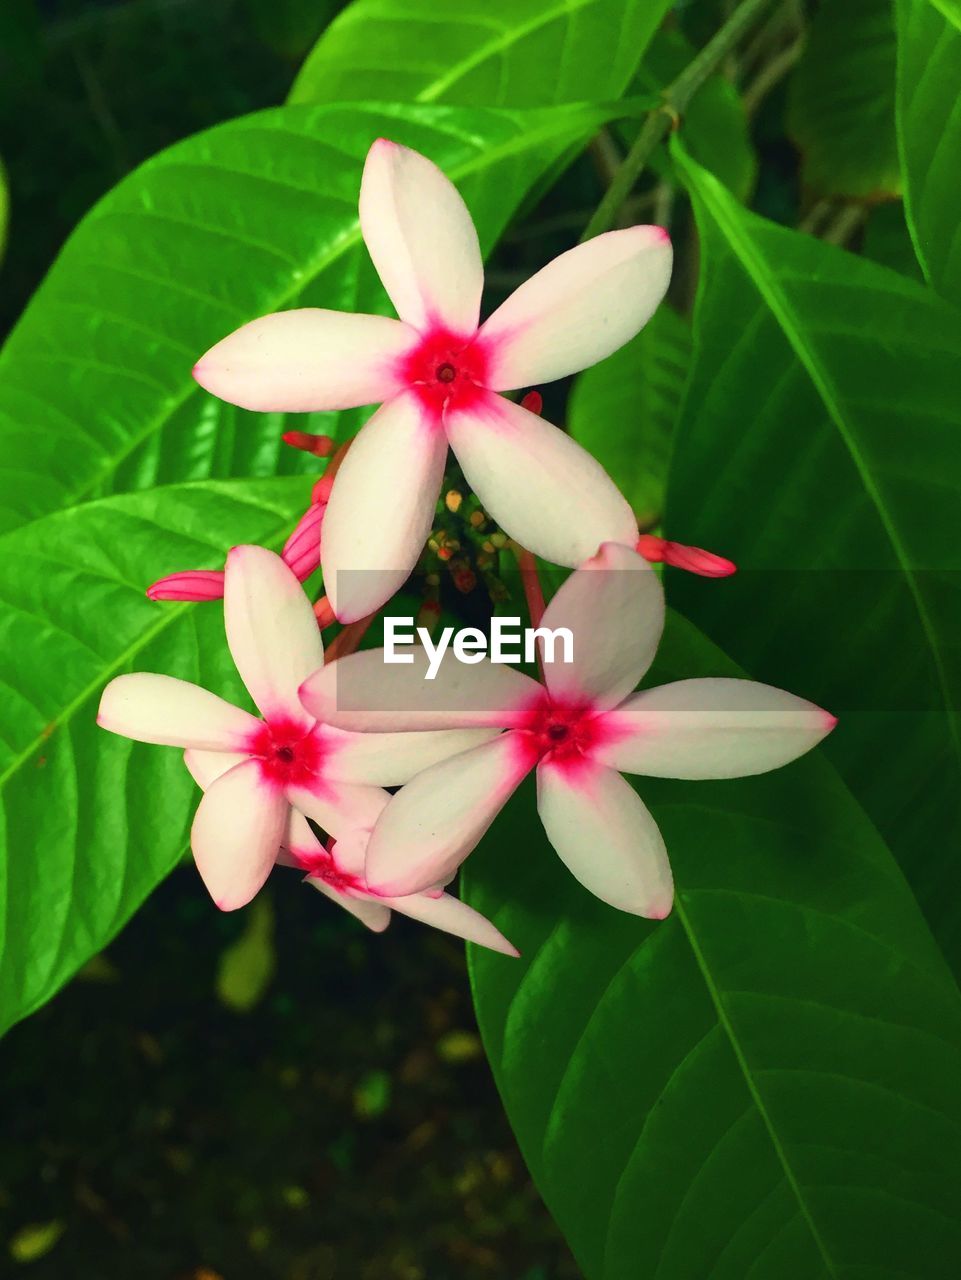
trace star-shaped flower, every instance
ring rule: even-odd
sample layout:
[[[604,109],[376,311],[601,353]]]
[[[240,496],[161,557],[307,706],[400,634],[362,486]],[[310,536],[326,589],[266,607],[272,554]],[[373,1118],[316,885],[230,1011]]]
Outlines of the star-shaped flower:
[[[666,291],[673,259],[669,237],[661,227],[641,226],[605,233],[559,256],[515,291],[483,324],[479,324],[483,269],[476,230],[461,196],[439,168],[416,152],[380,138],[369,151],[360,188],[360,224],[369,253],[400,319],[308,308],[276,313],[247,324],[206,352],[193,372],[200,384],[221,398],[254,410],[299,412],[384,403],[362,429],[340,469],[325,518],[322,557],[325,587],[338,619],[354,621],[378,609],[407,578],[429,534],[450,444],[473,491],[502,530],[543,558],[571,568],[594,554],[603,541],[637,542],[634,514],[602,467],[566,434],[498,393],[562,377],[600,361],[630,339],[649,319]]]
[[[430,926],[501,953],[516,957],[519,953],[487,918],[440,887],[403,897],[382,897],[368,891],[364,877],[365,856],[373,822],[389,801],[389,793],[381,790],[379,800],[372,803],[367,825],[353,829],[337,840],[329,839],[326,847],[318,838],[303,815],[293,808],[289,811],[286,831],[276,857],[277,864],[299,869],[305,873],[306,882],[347,911],[374,932],[383,932],[389,924],[392,910]],[[184,754],[185,764],[196,782],[205,790],[231,765],[222,754],[189,748]]]
[[[225,769],[204,795],[192,825],[191,844],[198,869],[217,906],[229,911],[245,904],[258,892],[273,866],[293,804],[335,837],[370,822],[382,811],[382,785],[400,784],[429,764],[469,744],[461,733],[359,735],[328,726],[305,711],[297,696],[300,683],[323,662],[323,644],[311,605],[293,571],[276,554],[257,546],[233,547],[226,564],[224,605],[227,642],[235,664],[263,720],[192,683],[160,674],[140,673],[118,676],[104,690],[97,720],[103,728],[135,740],[220,753]]]
[[[570,576],[547,607],[540,625],[549,629],[568,628],[573,638],[573,662],[544,661],[545,684],[505,665],[443,663],[434,681],[423,680],[425,663],[385,667],[381,651],[363,652],[311,677],[300,692],[307,708],[343,726],[363,730],[501,726],[506,731],[496,738],[428,768],[398,792],[377,821],[369,844],[366,873],[369,885],[378,892],[406,894],[448,878],[471,851],[524,776],[536,768],[539,813],[551,844],[574,875],[596,896],[622,910],[653,918],[665,918],[673,903],[673,882],[665,844],[650,812],[621,772],[682,779],[731,778],[773,770],[808,751],[834,727],[834,717],[807,701],[767,685],[736,679],[691,679],[633,693],[653,658],[663,629],[664,603],[660,580],[641,557],[622,545],[605,544],[592,559]]]

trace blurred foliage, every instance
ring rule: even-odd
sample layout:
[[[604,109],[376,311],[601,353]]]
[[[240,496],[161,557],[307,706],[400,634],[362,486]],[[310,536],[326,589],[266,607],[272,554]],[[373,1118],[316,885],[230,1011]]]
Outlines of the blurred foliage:
[[[802,151],[802,173],[805,183],[818,193],[882,200],[897,196],[902,188],[895,125],[895,81],[896,43],[891,0],[823,0],[808,31],[805,49],[792,78],[788,120],[790,134]]]
[[[264,43],[260,30],[269,12],[288,15],[292,28],[318,13],[318,4],[281,0],[274,6],[230,0],[44,0],[3,0],[0,10],[0,153],[5,155],[15,202],[14,238],[0,292],[0,333],[13,322],[55,253],[78,220],[118,179],[163,147],[206,126],[283,100],[294,71],[290,59],[303,53],[303,46],[279,49]]]
[[[299,883],[297,872],[279,873],[274,898],[279,979],[243,1018],[222,1004],[216,990],[221,956],[243,926],[243,917],[220,915],[199,891],[193,866],[175,872],[106,953],[119,978],[114,984],[74,983],[41,1012],[9,1033],[3,1044],[5,1111],[0,1163],[0,1273],[49,1280],[189,1280],[516,1280],[577,1280],[577,1269],[529,1181],[483,1057],[447,1062],[438,1045],[474,1025],[460,944],[399,917],[374,942],[358,922]],[[15,1270],[8,1254],[12,1240],[35,1242],[56,1223],[63,1231],[56,1248]],[[360,1122],[356,1107],[358,1090],[390,1100]]]
[[[954,1275],[948,1248],[912,1248],[947,1231],[945,1101],[956,998],[930,937],[957,955],[957,893],[951,890],[959,788],[957,566],[957,313],[961,272],[956,210],[960,0],[773,0],[754,30],[716,68],[636,185],[622,219],[669,225],[677,256],[669,307],[609,361],[545,390],[545,416],[562,422],[612,470],[645,521],[735,556],[743,571],[725,585],[666,583],[745,669],[851,712],[827,750],[848,790],[822,760],[735,792],[719,784],[710,803],[659,787],[677,861],[680,911],[662,928],[606,912],[550,867],[532,811],[472,867],[471,890],[529,950],[521,966],[482,956],[474,968],[486,1044],[532,1167],[591,1276],[635,1276],[641,1251],[661,1237],[679,1276],[880,1274]],[[0,328],[10,327],[80,219],[118,184],[76,233],[2,358],[4,497],[10,531],[4,537],[2,684],[12,727],[0,742],[12,851],[4,883],[16,955],[1,983],[8,1018],[36,1008],[109,939],[182,857],[194,791],[175,756],[99,735],[91,711],[106,676],[132,659],[232,690],[216,612],[160,608],[142,598],[144,581],[187,564],[216,563],[239,536],[277,544],[304,500],[311,460],[280,448],[281,415],[248,415],[198,393],[188,377],[193,356],[243,319],[297,301],[353,309],[386,307],[358,241],[353,203],[365,146],[385,129],[437,157],[463,188],[489,250],[488,305],[575,242],[637,132],[640,111],[610,101],[626,90],[654,102],[733,10],[730,0],[353,1],[254,0],[6,0],[0,6],[0,143],[13,211],[0,279]],[[242,918],[217,917],[187,868],[175,873],[86,975],[6,1042],[10,1143],[0,1155],[0,1233],[9,1254],[42,1280],[118,1278],[137,1268],[159,1280],[568,1280],[578,1274],[528,1184],[478,1050],[456,945],[399,922],[375,943],[292,885]],[[346,438],[362,413],[306,422]],[[830,572],[883,567],[847,591]],[[157,482],[201,479],[205,485],[136,494]],[[477,601],[447,591],[442,604],[466,614]],[[923,716],[883,715],[898,698]],[[916,912],[892,850],[928,917]]]
[[[249,1013],[263,998],[276,971],[276,955],[274,933],[274,916],[269,892],[262,892],[243,918],[243,932],[222,954],[218,970],[216,987],[219,998],[226,1006],[240,1013]]]

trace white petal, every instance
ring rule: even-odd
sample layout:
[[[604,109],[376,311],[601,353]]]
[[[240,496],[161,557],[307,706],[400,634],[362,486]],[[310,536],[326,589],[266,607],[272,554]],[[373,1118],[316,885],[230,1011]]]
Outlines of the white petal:
[[[134,673],[120,676],[111,681],[103,692],[96,723],[111,732],[139,741],[163,745],[230,751],[241,750],[252,734],[256,734],[262,726],[256,718],[197,685],[166,675],[150,673]]]
[[[354,621],[373,613],[404,584],[427,540],[444,472],[448,444],[443,432],[422,413],[416,395],[409,393],[391,399],[376,412],[357,435],[337,474],[325,514],[321,552],[325,590],[340,622]]]
[[[344,893],[333,888],[317,877],[307,877],[305,882],[345,909],[368,928],[375,932],[384,932],[390,921],[390,908],[375,898]]]
[[[597,758],[619,770],[653,776],[688,779],[715,779],[748,776],[778,768],[810,750],[834,728],[836,718],[810,702],[776,688],[751,681],[725,678],[705,678],[680,681],[638,693],[611,712],[604,722],[614,736],[608,745],[596,749]]]
[[[447,880],[477,844],[531,765],[512,732],[423,771],[393,797],[374,828],[368,849],[366,875],[373,891],[394,897],[420,892]]]
[[[568,628],[573,636],[573,663],[564,664],[562,645],[555,645],[555,662],[545,664],[545,681],[553,698],[590,699],[598,710],[614,706],[633,690],[653,660],[664,626],[664,594],[659,578],[643,558],[626,546],[609,543],[566,579],[545,610],[541,626],[549,629]]]
[[[370,831],[390,800],[390,794],[379,787],[324,780],[311,787],[288,787],[288,801],[337,841],[355,836],[358,829]]]
[[[298,698],[299,685],[323,663],[323,644],[312,606],[295,574],[278,555],[257,545],[234,546],[227,557],[225,589],[225,621],[228,645],[237,668],[253,700],[267,719],[292,719],[307,724],[309,720]]]
[[[487,741],[499,733],[498,729],[456,729],[421,732],[353,732],[324,728],[324,742],[330,753],[325,759],[325,771],[338,780],[388,786],[402,785],[428,767]]]
[[[472,334],[477,325],[483,281],[483,268],[476,230],[462,197],[440,169],[420,153],[380,138],[371,147],[366,160],[360,194],[360,222],[367,248],[386,290],[402,320],[420,329],[439,324],[460,335]]]
[[[205,790],[218,778],[238,764],[244,763],[250,757],[244,753],[212,751],[190,748],[184,752],[184,763],[196,784]]]
[[[192,826],[191,843],[198,869],[216,905],[224,911],[240,908],[254,897],[267,878],[276,858],[286,826],[287,804],[282,793],[262,782],[258,762],[250,760],[235,767],[213,782],[201,800]]]
[[[387,317],[305,308],[268,315],[247,323],[211,348],[196,365],[192,373],[200,385],[221,399],[254,411],[301,412],[342,409],[381,402],[399,390],[397,363],[419,339],[409,327]]]
[[[633,788],[615,770],[592,765],[573,772],[543,762],[537,769],[538,811],[550,842],[574,876],[596,897],[625,912],[661,920],[670,912],[673,900],[673,879],[664,843],[654,819]]]
[[[301,687],[301,698],[309,713],[325,723],[356,730],[416,730],[490,726],[508,727],[518,719],[518,710],[540,695],[540,685],[530,677],[505,664],[485,662],[465,666],[447,652],[431,680],[427,680],[428,658],[423,647],[399,646],[396,654],[412,657],[411,663],[387,663],[384,649],[366,650],[340,658],[317,671]],[[398,628],[398,634],[407,634],[410,628]]]
[[[604,541],[621,542],[633,546],[637,539],[636,521],[630,507],[599,463],[570,437],[540,417],[501,397],[492,394],[475,398],[469,410],[450,412],[445,416],[448,438],[469,484],[496,522],[514,539],[534,553],[557,564],[573,567],[593,555]]]
[[[517,950],[486,917],[455,897],[446,893],[438,897],[429,897],[423,894],[408,895],[403,897],[381,899],[384,905],[430,926],[498,952],[514,957],[520,954]]]
[[[480,336],[491,343],[491,368],[487,385],[497,390],[507,390],[551,381],[595,364],[625,344],[645,325],[663,298],[671,276],[672,250],[668,234],[658,226],[638,226],[602,234],[563,254],[521,285],[483,325]]]

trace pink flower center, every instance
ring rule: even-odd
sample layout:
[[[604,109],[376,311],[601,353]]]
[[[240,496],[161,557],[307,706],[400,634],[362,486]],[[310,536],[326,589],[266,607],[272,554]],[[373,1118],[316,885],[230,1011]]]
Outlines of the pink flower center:
[[[290,720],[272,720],[264,722],[248,743],[249,754],[259,761],[263,779],[275,787],[284,788],[289,785],[306,785],[320,773],[326,752],[314,726],[306,730],[303,723]]]
[[[319,879],[336,891],[341,892],[352,890],[366,891],[365,886],[360,877],[339,868],[331,850],[319,850],[310,852],[290,850],[291,854],[299,867],[312,877]]]
[[[425,334],[419,346],[401,360],[400,377],[418,394],[423,406],[434,416],[439,417],[447,407],[465,408],[484,391],[486,380],[488,360],[485,348],[475,335],[461,336],[442,328],[435,328]]]
[[[593,750],[609,737],[604,722],[589,702],[553,700],[545,690],[529,707],[517,729],[522,748],[532,764],[545,760],[572,770],[583,766]]]

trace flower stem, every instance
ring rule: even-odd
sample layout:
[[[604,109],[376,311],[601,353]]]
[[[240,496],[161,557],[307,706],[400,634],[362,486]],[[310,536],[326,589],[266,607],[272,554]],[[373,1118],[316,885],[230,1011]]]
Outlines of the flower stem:
[[[346,624],[326,649],[325,658],[325,665],[357,651],[366,632],[374,621],[377,615],[374,613],[354,622]]]
[[[614,224],[619,211],[656,148],[685,111],[691,99],[720,65],[771,0],[742,0],[741,4],[707,44],[663,92],[663,102],[648,115],[632,146],[617,171],[611,184],[587,225],[581,238],[582,242],[610,229]]]
[[[529,613],[531,627],[536,628],[540,625],[545,609],[545,601],[538,574],[535,556],[528,550],[514,543],[513,548],[517,560]]]

